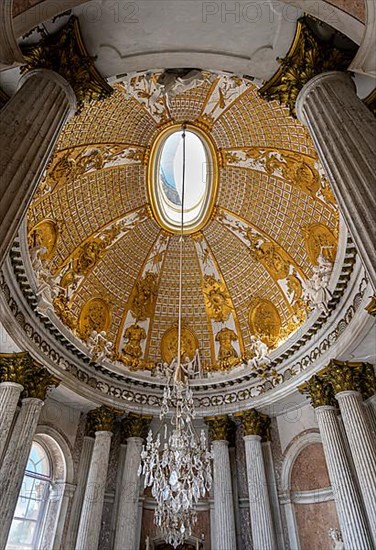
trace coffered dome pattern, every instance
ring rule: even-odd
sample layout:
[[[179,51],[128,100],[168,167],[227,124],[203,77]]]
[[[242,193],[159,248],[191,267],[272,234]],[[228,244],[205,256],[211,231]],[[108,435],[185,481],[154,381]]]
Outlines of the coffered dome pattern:
[[[44,262],[61,288],[54,300],[54,313],[69,329],[74,337],[86,342],[92,331],[104,331],[113,344],[111,361],[125,369],[150,370],[160,361],[168,361],[175,348],[178,307],[179,237],[160,226],[149,203],[148,180],[150,153],[160,133],[175,125],[189,123],[212,142],[218,172],[218,193],[208,221],[200,230],[185,237],[183,277],[183,347],[190,357],[197,347],[205,370],[227,370],[239,364],[249,353],[252,334],[257,336],[274,349],[306,321],[307,309],[302,297],[302,282],[310,278],[322,246],[328,246],[323,252],[334,262],[338,238],[338,210],[307,132],[282,106],[261,99],[254,84],[236,77],[204,72],[205,79],[195,87],[167,100],[158,87],[158,73],[135,76],[114,84],[114,94],[104,101],[87,106],[65,128],[28,212],[28,230],[31,258],[37,243],[45,246]]]

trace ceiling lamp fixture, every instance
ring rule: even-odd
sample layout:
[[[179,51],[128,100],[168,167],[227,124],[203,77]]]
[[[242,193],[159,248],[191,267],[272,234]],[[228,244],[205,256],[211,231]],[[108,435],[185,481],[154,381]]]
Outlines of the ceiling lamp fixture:
[[[197,520],[197,515],[194,509],[195,504],[210,491],[212,480],[212,455],[208,448],[204,431],[198,436],[193,425],[195,414],[192,389],[190,387],[186,369],[183,362],[184,352],[182,348],[182,308],[184,229],[184,210],[186,154],[186,128],[183,124],[182,129],[183,144],[180,245],[178,329],[177,356],[173,360],[171,365],[173,374],[168,381],[164,390],[160,414],[161,427],[155,438],[150,430],[141,454],[141,463],[138,475],[144,475],[144,487],[151,487],[152,496],[156,499],[157,505],[154,516],[155,523],[166,542],[175,548],[189,537]]]

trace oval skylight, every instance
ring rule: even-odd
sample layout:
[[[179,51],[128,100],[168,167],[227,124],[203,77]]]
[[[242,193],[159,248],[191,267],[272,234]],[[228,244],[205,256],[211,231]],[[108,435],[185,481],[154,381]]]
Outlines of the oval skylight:
[[[183,150],[184,146],[183,131],[181,127],[173,127],[162,133],[157,140],[151,156],[151,165],[149,185],[149,191],[153,212],[161,226],[171,231],[178,233],[181,229],[181,225],[183,194]],[[200,229],[209,218],[215,197],[216,185],[213,176],[216,172],[213,160],[213,147],[203,133],[195,128],[186,128],[185,133],[185,152],[186,150],[184,205],[183,204],[184,233],[191,233]]]

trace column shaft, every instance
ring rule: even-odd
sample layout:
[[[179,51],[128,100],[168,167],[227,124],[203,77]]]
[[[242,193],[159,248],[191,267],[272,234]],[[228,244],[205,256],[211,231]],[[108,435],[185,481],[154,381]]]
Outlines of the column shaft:
[[[4,550],[6,545],[7,540],[22,483],[24,474],[32,444],[33,439],[43,403],[40,399],[33,398],[23,399],[21,410],[16,421],[8,447],[4,457],[0,472],[0,477],[1,481],[0,488],[0,550]]]
[[[338,401],[343,422],[354,463],[371,531],[375,546],[376,548],[376,454],[374,442],[360,393],[356,391],[342,391],[335,396]]]
[[[13,0],[3,0],[0,3],[0,66],[8,66],[13,64],[16,62],[23,63],[24,59],[20,50],[14,33],[13,24]]]
[[[11,382],[2,382],[0,385],[0,465],[1,467],[2,457],[17,407],[18,402],[23,386],[19,384]]]
[[[376,221],[376,197],[373,184],[376,171],[376,157],[374,153],[376,138],[376,120],[370,111],[356,95],[355,86],[348,73],[330,72],[316,76],[307,83],[299,94],[296,104],[296,108],[299,119],[306,125],[311,135],[320,159],[326,171],[337,201],[374,288],[376,288],[376,249],[374,244]]]
[[[350,465],[346,454],[344,442],[342,438],[336,416],[336,411],[334,407],[330,406],[319,406],[315,410],[323,445],[326,462],[335,500],[339,522],[346,550],[372,550],[372,544],[367,529],[366,521],[363,512],[360,499],[355,482],[352,476]]]
[[[136,537],[138,522],[138,506],[140,487],[140,479],[138,475],[138,471],[140,464],[143,439],[139,437],[131,437],[127,439],[127,447],[120,493],[119,505],[117,518],[114,550],[134,550],[137,546],[136,541]]]
[[[71,509],[66,544],[67,549],[71,550],[75,546],[79,524],[80,514],[83,504],[90,464],[94,443],[94,438],[85,436],[83,441],[77,477],[77,482]]]
[[[270,506],[262,448],[261,439],[260,435],[244,435],[246,458],[249,498],[253,546],[255,550],[272,550],[276,548],[274,528]]]
[[[105,489],[110,449],[112,433],[108,431],[98,431],[95,435],[95,439],[82,508],[76,544],[76,550],[97,550],[98,548],[101,525],[101,520],[104,501]]]
[[[21,86],[17,92],[7,103],[1,111],[0,118],[1,151],[0,160],[0,171],[2,175],[0,189],[0,264],[4,259],[17,233],[18,228],[29,204],[62,129],[68,118],[73,114],[76,103],[73,91],[69,84],[59,74],[46,70],[36,70],[28,73],[21,78]]]
[[[212,443],[214,456],[213,461],[214,476],[213,479],[214,501],[215,525],[216,535],[215,550],[236,550],[236,535],[232,488],[231,477],[231,473],[228,442],[223,440],[214,440]]]

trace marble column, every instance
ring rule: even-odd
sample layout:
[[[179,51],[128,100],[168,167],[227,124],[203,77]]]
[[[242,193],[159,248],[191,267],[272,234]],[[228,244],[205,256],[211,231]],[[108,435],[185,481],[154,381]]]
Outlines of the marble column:
[[[2,0],[0,3],[0,67],[12,65],[15,63],[23,63],[24,59],[19,47],[14,33],[13,24],[13,0]]]
[[[89,436],[84,436],[79,465],[78,470],[76,488],[74,492],[73,500],[70,515],[66,544],[67,549],[71,549],[75,547],[76,540],[80,516],[80,512],[82,508],[91,459],[94,443],[94,438]]]
[[[240,415],[244,433],[247,472],[249,501],[252,535],[253,544],[256,550],[272,550],[276,549],[276,541],[267,483],[266,473],[262,447],[262,440],[265,439],[268,432],[270,422],[268,417],[259,413],[255,410],[250,410]]]
[[[12,382],[2,382],[0,385],[0,466],[2,461],[2,457],[14,418],[16,411],[18,402],[23,386],[20,384]]]
[[[215,539],[212,543],[212,547],[216,550],[236,550],[237,546],[236,541],[235,514],[234,513],[232,485],[228,438],[230,434],[231,424],[228,417],[222,416],[204,420],[209,424],[212,442],[213,460],[213,483],[214,505]]]
[[[141,461],[141,452],[144,438],[146,437],[149,425],[152,418],[131,414],[122,422],[123,436],[127,444],[119,497],[119,504],[117,513],[114,550],[133,550],[138,547],[139,506],[140,484],[140,478],[138,475],[138,471]]]
[[[75,94],[67,81],[58,74],[50,70],[38,69],[27,73],[21,78],[19,90],[6,104],[0,114],[1,153],[0,158],[0,170],[2,175],[0,189],[0,265],[4,259],[15,238],[17,231],[63,127],[70,116],[75,112],[76,104]]]
[[[376,120],[371,112],[356,95],[356,88],[350,74],[336,71],[321,74],[313,78],[303,87],[296,101],[296,110],[299,120],[306,125],[310,133],[321,161],[326,171],[338,204],[369,276],[372,285],[376,290],[376,249],[374,244],[376,221],[376,196],[373,185],[376,171],[376,157],[374,150],[376,139]]]
[[[1,481],[0,488],[0,550],[4,550],[6,545],[7,540],[24,474],[41,410],[43,403],[42,399],[32,398],[23,399],[21,409],[16,421],[8,447],[4,457],[0,472],[0,477]]]
[[[97,550],[98,548],[105,491],[112,434],[112,428],[114,417],[113,412],[103,407],[89,414],[88,422],[93,424],[97,430],[95,433],[95,439],[90,464],[82,507],[75,549],[77,550]]]
[[[361,394],[357,391],[350,391],[338,392],[335,397],[338,401],[344,427],[349,444],[365,507],[375,547],[376,547],[376,455],[375,444],[363,403]]]
[[[336,505],[339,522],[342,535],[346,550],[371,550],[373,546],[369,536],[366,521],[363,512],[360,498],[346,453],[345,446],[336,417],[336,411],[335,407],[328,405],[323,405],[315,409],[318,424],[322,440],[325,457]]]
[[[131,437],[127,439],[127,447],[123,473],[122,480],[116,529],[114,550],[133,550],[137,547],[135,543],[138,520],[138,504],[140,488],[140,479],[138,475],[138,470],[141,458],[140,456],[143,442],[143,439],[139,437]]]

